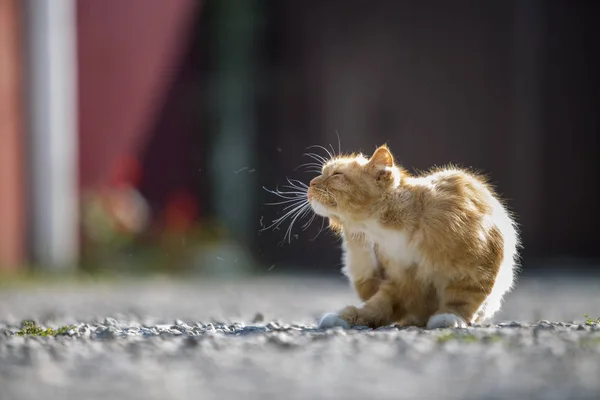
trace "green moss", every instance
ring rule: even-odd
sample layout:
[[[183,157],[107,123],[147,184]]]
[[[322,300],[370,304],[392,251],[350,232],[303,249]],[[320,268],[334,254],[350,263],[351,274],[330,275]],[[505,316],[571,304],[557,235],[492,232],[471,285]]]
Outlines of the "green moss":
[[[21,325],[21,329],[15,333],[19,336],[44,336],[42,337],[65,335],[67,334],[69,330],[76,328],[74,325],[70,326],[64,326],[60,327],[56,330],[51,328],[44,328],[38,325],[33,321],[28,320],[24,320]]]
[[[58,328],[56,332],[57,332],[56,335],[65,335],[71,330],[76,328],[75,324],[70,326],[63,326]]]
[[[591,325],[600,324],[600,317],[596,318],[595,320],[591,318],[590,318],[588,314],[584,314],[585,321],[587,325]]]
[[[469,333],[464,334],[460,334],[456,332],[448,332],[438,336],[437,339],[438,343],[445,343],[452,340],[457,340],[466,343],[470,343],[477,342],[478,338],[474,335]]]
[[[485,343],[492,343],[501,340],[501,336],[497,334],[490,335],[486,335],[479,337],[475,335],[470,333],[452,332],[448,332],[442,334],[437,337],[437,342],[441,344],[454,340],[464,343],[474,343],[478,342]]]

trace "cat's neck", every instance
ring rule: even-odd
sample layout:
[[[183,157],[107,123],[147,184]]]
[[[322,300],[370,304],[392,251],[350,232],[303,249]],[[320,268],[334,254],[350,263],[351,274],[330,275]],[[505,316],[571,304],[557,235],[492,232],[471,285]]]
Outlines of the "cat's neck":
[[[404,229],[410,229],[417,223],[419,206],[419,193],[423,188],[419,181],[411,179],[406,179],[392,192],[387,194],[377,201],[373,203],[368,212],[358,216],[350,217],[340,217],[339,222],[345,232],[352,234],[359,234],[375,228]]]

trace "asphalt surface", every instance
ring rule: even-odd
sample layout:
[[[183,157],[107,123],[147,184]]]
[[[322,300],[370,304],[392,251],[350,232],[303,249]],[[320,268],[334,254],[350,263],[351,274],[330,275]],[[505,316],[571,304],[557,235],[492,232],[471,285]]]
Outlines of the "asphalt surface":
[[[358,302],[343,279],[275,277],[232,282],[200,281],[175,282],[169,281],[138,282],[126,281],[115,284],[30,286],[0,289],[0,399],[227,399],[231,398],[262,399],[600,399],[600,324],[586,324],[583,314],[600,317],[600,279],[563,277],[522,278],[516,290],[507,297],[504,308],[490,324],[459,330],[427,330],[390,327],[377,330],[316,330],[317,319],[323,314]],[[17,335],[24,318],[49,327],[73,325],[62,337],[26,337]]]

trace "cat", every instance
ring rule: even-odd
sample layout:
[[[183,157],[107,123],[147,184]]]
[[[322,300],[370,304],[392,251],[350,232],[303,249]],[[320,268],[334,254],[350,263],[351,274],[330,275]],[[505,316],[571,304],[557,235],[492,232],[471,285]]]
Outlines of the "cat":
[[[363,303],[360,307],[348,306],[338,312],[325,314],[317,327],[324,329],[338,326],[348,329],[357,326],[379,327],[394,324],[420,326],[428,329],[465,327],[489,319],[500,309],[504,295],[512,289],[518,267],[519,236],[514,219],[484,177],[464,169],[450,166],[414,176],[396,164],[389,148],[383,144],[368,158],[360,154],[332,156],[328,159],[320,158],[322,166],[319,176],[311,180],[309,186],[303,185],[305,195],[304,204],[295,208],[306,211],[308,205],[316,214],[329,219],[329,228],[342,237],[343,271]]]

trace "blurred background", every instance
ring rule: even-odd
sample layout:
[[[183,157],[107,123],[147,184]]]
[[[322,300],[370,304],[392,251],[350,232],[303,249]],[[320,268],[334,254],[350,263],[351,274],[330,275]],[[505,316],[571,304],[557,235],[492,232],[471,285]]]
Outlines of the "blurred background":
[[[598,108],[598,47],[594,33],[600,7],[596,1],[541,0],[480,2],[458,1],[157,0],[0,0],[0,270],[6,274],[34,271],[102,273],[179,274],[238,277],[250,274],[301,273],[339,274],[340,256],[337,239],[326,232],[315,238],[322,221],[318,220],[304,232],[297,223],[290,243],[281,243],[285,230],[260,230],[280,215],[281,208],[264,205],[276,199],[261,188],[285,184],[286,176],[308,182],[312,175],[293,169],[309,160],[303,155],[308,145],[338,146],[338,132],[343,151],[371,153],[378,144],[388,143],[400,163],[410,170],[453,162],[486,172],[518,218],[523,238],[523,272],[536,274],[560,268],[598,273],[599,168],[596,152],[600,126]]]

